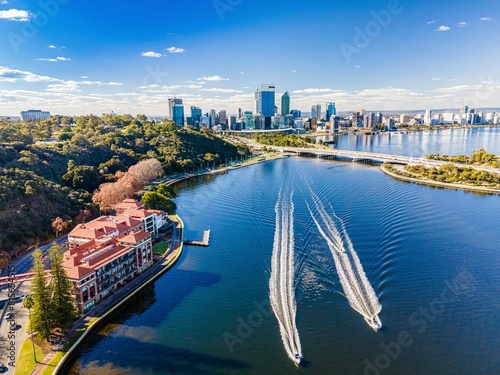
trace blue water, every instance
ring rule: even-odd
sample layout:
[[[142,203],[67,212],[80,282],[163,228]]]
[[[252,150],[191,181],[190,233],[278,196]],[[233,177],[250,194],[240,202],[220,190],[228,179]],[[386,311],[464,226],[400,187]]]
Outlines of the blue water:
[[[397,181],[381,173],[376,166],[326,160],[293,157],[247,167],[214,177],[198,178],[178,184],[178,213],[185,220],[187,238],[200,238],[204,228],[212,231],[210,248],[186,248],[177,265],[120,312],[90,338],[78,353],[70,370],[71,374],[436,374],[500,374],[500,262],[498,224],[500,201],[498,196],[435,188]],[[297,325],[305,364],[298,369],[286,354],[277,321],[269,306],[269,277],[275,227],[275,205],[282,186],[293,189],[296,274]],[[359,314],[350,307],[338,278],[331,253],[306,207],[311,201],[310,187],[331,214],[335,214],[342,220],[368,278],[382,305],[380,316],[385,328],[374,332]],[[396,136],[375,136],[361,141],[351,136],[339,137],[337,147],[382,152],[394,152],[399,148],[403,154],[438,152],[445,154],[468,153],[484,145],[488,152],[500,153],[500,132],[496,129],[483,129],[471,134],[449,130],[433,134],[415,133]]]

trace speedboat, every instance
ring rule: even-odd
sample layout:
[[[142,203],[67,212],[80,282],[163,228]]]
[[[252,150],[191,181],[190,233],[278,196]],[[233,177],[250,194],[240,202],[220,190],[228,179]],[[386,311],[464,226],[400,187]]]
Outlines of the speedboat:
[[[375,330],[378,330],[382,328],[382,323],[378,315],[373,316],[375,317],[370,318],[364,317],[365,321]]]
[[[302,357],[297,353],[295,354],[294,355],[294,360],[296,365],[299,366],[302,360]]]

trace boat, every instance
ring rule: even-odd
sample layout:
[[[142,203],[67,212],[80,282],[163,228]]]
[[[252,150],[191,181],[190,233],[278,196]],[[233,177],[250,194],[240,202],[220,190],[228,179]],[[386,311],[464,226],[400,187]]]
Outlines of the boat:
[[[302,358],[297,352],[294,356],[294,360],[296,365],[299,366],[301,364]]]
[[[370,318],[364,317],[365,321],[375,330],[380,330],[382,327],[382,323],[378,315],[373,316],[375,317]]]

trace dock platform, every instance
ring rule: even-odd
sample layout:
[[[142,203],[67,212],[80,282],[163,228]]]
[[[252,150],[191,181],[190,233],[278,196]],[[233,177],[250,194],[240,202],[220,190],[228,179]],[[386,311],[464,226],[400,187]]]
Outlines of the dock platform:
[[[207,247],[209,246],[210,234],[210,229],[204,231],[203,237],[201,241],[184,240],[183,243],[188,246],[194,246]]]

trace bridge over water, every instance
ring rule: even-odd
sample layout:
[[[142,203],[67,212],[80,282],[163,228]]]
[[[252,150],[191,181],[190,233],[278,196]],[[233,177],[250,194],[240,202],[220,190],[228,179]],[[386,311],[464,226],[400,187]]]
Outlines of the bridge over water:
[[[471,167],[475,169],[487,171],[491,173],[499,173],[500,169],[492,167],[469,165],[429,159],[422,157],[416,157],[388,154],[360,151],[355,151],[334,149],[306,148],[283,147],[267,146],[268,147],[286,153],[304,156],[314,156],[322,158],[339,158],[362,162],[371,162],[390,163],[408,165],[423,165],[426,167],[439,167],[445,164],[453,164],[458,167]]]

